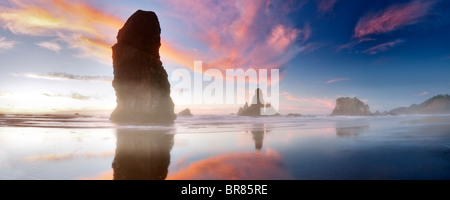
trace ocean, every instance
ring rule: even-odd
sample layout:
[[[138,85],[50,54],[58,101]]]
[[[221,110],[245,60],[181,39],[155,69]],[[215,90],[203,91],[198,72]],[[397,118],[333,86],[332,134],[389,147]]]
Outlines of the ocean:
[[[183,179],[194,180],[223,180],[227,179],[238,180],[369,180],[429,180],[450,179],[450,115],[379,116],[365,117],[299,116],[295,117],[280,116],[276,117],[250,117],[210,115],[199,115],[192,117],[178,117],[173,125],[165,126],[119,126],[109,122],[108,116],[96,115],[89,116],[79,115],[6,115],[0,117],[0,180],[113,180],[141,180]]]

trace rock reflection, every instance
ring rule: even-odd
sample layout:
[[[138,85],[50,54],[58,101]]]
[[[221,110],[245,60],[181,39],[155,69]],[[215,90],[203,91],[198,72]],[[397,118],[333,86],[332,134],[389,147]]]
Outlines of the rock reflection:
[[[365,125],[363,126],[359,126],[343,127],[339,127],[341,128],[336,127],[336,135],[339,137],[356,137],[358,136],[369,129],[369,125]]]
[[[255,127],[252,128],[251,132],[253,136],[253,138],[255,145],[255,149],[259,151],[263,148],[264,135],[268,132],[270,131],[266,130],[265,124],[256,124]]]
[[[168,131],[154,130],[144,130],[122,129],[117,129],[117,143],[114,161],[112,164],[114,180],[162,180],[166,179],[170,162],[170,152],[174,143],[174,135],[168,134]]]

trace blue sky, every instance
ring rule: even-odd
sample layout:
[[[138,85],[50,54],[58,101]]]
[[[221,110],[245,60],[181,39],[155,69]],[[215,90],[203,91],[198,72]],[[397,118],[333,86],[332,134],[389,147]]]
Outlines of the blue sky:
[[[110,112],[115,106],[115,94],[110,82],[112,78],[111,46],[116,42],[115,37],[118,30],[130,15],[138,9],[156,11],[162,28],[161,58],[169,74],[179,68],[192,69],[194,60],[203,60],[206,68],[279,68],[281,72],[280,91],[281,113],[329,114],[334,106],[335,98],[354,95],[369,104],[371,111],[382,111],[421,102],[435,95],[450,93],[450,44],[450,2],[441,0],[386,0],[370,1],[326,0],[274,1],[266,0],[244,1],[235,0],[225,1],[200,0],[188,1],[171,0],[109,1],[75,1],[59,0],[45,1],[8,0],[0,2],[0,112]],[[216,105],[204,106],[183,104],[179,99],[175,99],[176,111],[190,106],[194,113],[230,113],[230,109],[237,109],[240,105]]]

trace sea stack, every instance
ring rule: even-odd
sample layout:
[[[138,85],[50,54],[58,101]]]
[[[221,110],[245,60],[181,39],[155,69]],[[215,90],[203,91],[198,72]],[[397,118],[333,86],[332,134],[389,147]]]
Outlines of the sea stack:
[[[369,106],[355,97],[354,98],[346,97],[344,98],[338,98],[336,101],[336,105],[334,110],[332,111],[331,115],[334,116],[368,116],[372,115],[370,111]]]
[[[176,116],[174,112],[174,104],[170,96],[170,86],[167,73],[163,67],[160,59],[159,50],[161,43],[160,39],[161,29],[157,16],[154,12],[138,10],[128,19],[123,28],[118,31],[117,42],[112,48],[113,54],[114,79],[112,84],[115,90],[117,99],[117,105],[111,116],[111,120],[116,123],[171,123],[175,120]]]
[[[262,89],[257,88],[255,91],[255,95],[253,97],[252,102],[250,106],[248,106],[248,103],[244,103],[246,104],[242,107],[240,107],[237,113],[237,116],[253,116],[251,117],[264,116],[261,112],[262,109],[274,109],[270,104],[264,104],[263,94],[261,90]],[[279,114],[277,113],[273,115],[270,116],[279,116]],[[274,110],[270,113],[275,113],[275,111]]]

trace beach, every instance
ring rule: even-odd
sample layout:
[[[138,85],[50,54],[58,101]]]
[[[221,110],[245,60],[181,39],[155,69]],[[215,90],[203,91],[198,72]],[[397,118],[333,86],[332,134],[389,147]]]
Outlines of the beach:
[[[140,180],[186,179],[215,180],[291,180],[392,180],[425,180],[450,179],[450,115],[373,116],[363,117],[299,116],[247,117],[228,115],[197,115],[193,117],[178,117],[172,125],[133,126],[121,126],[111,123],[108,115],[5,115],[0,117],[0,179],[5,180]]]

